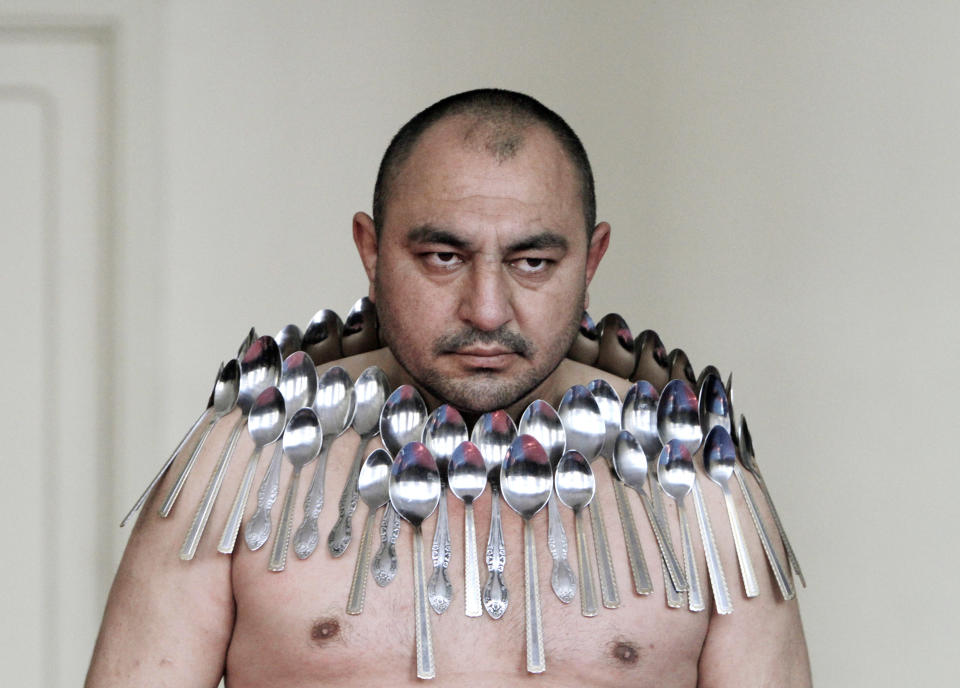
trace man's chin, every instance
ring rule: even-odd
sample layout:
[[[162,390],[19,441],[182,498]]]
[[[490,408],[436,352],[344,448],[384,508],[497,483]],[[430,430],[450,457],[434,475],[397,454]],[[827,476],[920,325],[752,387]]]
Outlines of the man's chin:
[[[513,375],[506,374],[499,371],[481,369],[464,376],[436,378],[426,381],[426,386],[429,393],[443,403],[448,403],[463,411],[475,414],[480,414],[508,407],[515,403],[531,392],[539,383],[520,379]]]

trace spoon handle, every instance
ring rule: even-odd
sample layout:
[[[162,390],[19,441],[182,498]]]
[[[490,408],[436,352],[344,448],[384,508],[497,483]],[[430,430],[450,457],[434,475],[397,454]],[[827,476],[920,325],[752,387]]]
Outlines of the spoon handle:
[[[483,610],[481,603],[481,599],[479,579],[479,571],[474,512],[472,501],[464,503],[464,527],[465,555],[464,574],[465,586],[464,590],[465,600],[465,614],[469,617],[477,617],[482,616]]]
[[[546,668],[540,596],[538,583],[539,579],[537,558],[533,527],[530,519],[525,519],[524,528],[524,570],[525,574],[526,648],[527,671],[531,673],[543,673]]]
[[[687,575],[688,589],[688,603],[690,611],[698,612],[705,610],[705,604],[702,594],[701,585],[697,568],[687,514],[682,499],[678,499],[676,503],[679,516],[683,553]]]
[[[442,484],[440,498],[438,504],[438,517],[432,547],[433,572],[427,586],[429,602],[432,609],[438,614],[444,613],[449,607],[452,597],[452,585],[447,574],[447,566],[451,553],[451,547],[447,506],[447,491],[446,486]]]
[[[205,491],[191,526],[186,535],[180,554],[181,559],[187,561],[193,558],[217,497],[224,478],[230,457],[237,442],[241,430],[246,417],[242,414],[235,424]]]
[[[271,530],[270,512],[279,492],[279,483],[283,452],[281,440],[278,438],[274,452],[258,491],[258,507],[255,513],[246,523],[244,527],[244,535],[248,548],[254,552],[264,545],[268,538]]]
[[[251,455],[249,459],[240,485],[235,496],[231,509],[218,545],[218,552],[226,554],[232,554],[234,548],[248,496],[253,482],[254,476],[262,451],[262,445],[257,445]]]
[[[141,509],[143,505],[156,486],[162,479],[172,464],[180,453],[185,447],[206,418],[213,409],[210,407],[205,410],[197,419],[193,425],[188,431],[152,480],[145,489],[135,504],[126,515],[120,523],[120,527],[124,527],[133,514]]]
[[[216,416],[209,420],[192,452],[190,457],[182,469],[175,482],[169,491],[159,511],[161,517],[166,518],[172,509],[198,457],[204,443],[207,437],[218,420],[221,416]]]
[[[653,532],[658,544],[665,567],[665,571],[674,589],[678,591],[687,590],[687,583],[681,567],[671,546],[669,536],[649,499],[644,491],[637,490],[648,517]]]
[[[621,603],[610,550],[605,521],[599,500],[594,499],[587,505],[593,534],[600,581],[601,595],[604,607],[612,609],[620,607]]]
[[[304,502],[304,517],[294,537],[294,550],[298,558],[303,559],[308,557],[314,552],[319,541],[319,533],[317,520],[322,509],[324,501],[324,489],[326,460],[330,445],[329,438],[325,436],[323,440],[316,467],[310,487]]]
[[[295,466],[294,471],[284,501],[279,525],[268,567],[270,571],[278,572],[284,570],[286,562],[292,528],[292,520],[293,504],[296,496],[300,475],[300,466]]]
[[[707,563],[708,573],[717,613],[723,615],[732,613],[733,607],[719,555],[707,509],[702,494],[698,480],[694,478],[692,491],[697,518]]]
[[[629,503],[624,485],[613,475],[612,482],[627,551],[628,559],[636,593],[640,595],[652,594],[653,586],[643,553],[636,524],[631,507]]]
[[[787,573],[786,569],[773,545],[769,534],[764,523],[760,518],[756,503],[752,493],[749,488],[739,467],[735,465],[734,471],[743,494],[771,569],[780,589],[784,601],[795,599],[795,591]]]
[[[576,578],[567,559],[567,541],[557,505],[555,492],[551,492],[548,502],[548,545],[553,561],[551,580],[552,587],[559,600],[565,604],[571,602],[576,593]]]
[[[805,579],[786,533],[773,502],[772,497],[758,468],[754,473],[767,502],[775,523],[778,530],[790,564],[796,574],[799,578],[802,585],[806,587]]]
[[[414,556],[415,598],[415,614],[417,661],[417,676],[421,679],[431,679],[435,677],[435,672],[431,628],[424,577],[423,544],[421,527],[417,526],[414,530]]]
[[[596,616],[598,612],[596,585],[590,561],[583,521],[583,510],[578,508],[575,512],[575,531],[577,548],[579,589],[581,601],[581,612],[583,616],[588,617]]]
[[[394,543],[399,535],[400,525],[400,517],[388,500],[380,526],[381,540],[381,545],[373,560],[373,573],[376,583],[382,587],[388,585],[395,577],[398,565]]]
[[[357,558],[346,607],[346,614],[357,615],[362,613],[365,599],[366,581],[369,565],[370,541],[375,520],[376,508],[370,508],[367,515],[358,548]]]
[[[738,516],[732,495],[726,482],[720,485],[723,492],[729,520],[734,540],[745,593],[748,598],[756,597],[760,594],[755,572]]]
[[[334,557],[339,557],[345,552],[352,538],[352,531],[351,519],[356,509],[359,497],[358,484],[359,473],[363,464],[365,449],[373,435],[361,435],[359,444],[339,501],[339,517],[328,537],[328,549]]]
[[[674,552],[671,532],[666,517],[662,489],[657,478],[657,461],[648,461],[648,482],[654,514],[651,528],[655,522],[669,551]],[[680,609],[687,606],[686,592],[688,588],[688,582],[674,555],[674,561],[681,573],[680,580],[684,585],[678,586],[670,574],[670,565],[661,548],[661,558],[664,565],[662,573],[664,578],[666,603],[669,608]]]
[[[508,591],[502,577],[506,555],[500,515],[499,489],[491,482],[492,499],[491,504],[491,522],[485,558],[489,574],[485,583],[482,595],[484,607],[491,618],[498,619],[502,617],[509,604]]]

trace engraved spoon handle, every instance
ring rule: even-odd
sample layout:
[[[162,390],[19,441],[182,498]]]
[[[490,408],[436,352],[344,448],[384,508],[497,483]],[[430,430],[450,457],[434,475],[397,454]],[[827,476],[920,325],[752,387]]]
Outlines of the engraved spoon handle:
[[[543,673],[546,668],[539,586],[538,568],[533,527],[530,520],[526,518],[524,526],[524,554],[526,630],[526,649],[527,671],[531,673]]]
[[[785,601],[794,599],[795,591],[783,563],[774,547],[769,534],[759,514],[755,500],[738,465],[734,466],[734,472],[744,496],[753,521],[761,541],[762,546],[772,571]]]
[[[370,541],[375,520],[376,510],[372,508],[368,511],[358,548],[357,558],[346,607],[346,614],[357,615],[362,613],[365,599],[366,581],[369,567]]]
[[[480,617],[483,612],[481,601],[478,558],[474,512],[472,501],[467,501],[464,507],[464,530],[465,552],[464,578],[465,586],[464,590],[465,608],[465,614],[469,617]]]
[[[649,499],[644,491],[637,490],[649,520],[653,532],[659,546],[664,563],[666,572],[674,588],[678,591],[687,590],[687,583],[680,564],[670,544],[669,536]]]
[[[692,491],[697,518],[706,557],[709,578],[713,593],[715,606],[718,614],[732,614],[733,608],[719,554],[707,510],[698,481],[694,478]]]
[[[796,574],[799,578],[802,585],[806,587],[805,579],[786,533],[773,502],[772,497],[758,468],[754,473],[770,509],[771,514],[778,530],[790,564]]]
[[[587,505],[593,534],[599,573],[601,596],[604,607],[612,609],[620,607],[621,603],[610,550],[605,521],[599,500],[594,499]]]
[[[732,496],[727,483],[723,482],[721,486],[724,497],[731,529],[733,535],[745,593],[748,598],[759,596],[759,587],[755,572]]]
[[[581,612],[583,616],[588,617],[596,616],[598,612],[598,606],[596,586],[590,561],[584,529],[582,509],[576,509],[575,514],[575,531],[577,549],[578,577],[581,602]]]
[[[204,429],[188,460],[182,469],[175,482],[169,491],[159,511],[161,517],[166,518],[172,509],[192,469],[196,462],[203,445],[207,437],[217,421],[221,416],[214,416],[208,423]]]
[[[417,676],[421,679],[431,679],[435,677],[435,672],[430,619],[426,596],[426,589],[424,579],[423,543],[421,527],[417,526],[414,530],[414,551],[415,603],[416,644],[417,654]]]
[[[211,513],[226,473],[230,457],[236,444],[246,416],[242,415],[234,425],[226,445],[221,453],[218,463],[209,481],[192,523],[186,535],[180,554],[181,559],[187,561],[193,558]]]
[[[345,552],[352,538],[351,521],[359,500],[358,479],[361,468],[363,464],[365,449],[369,441],[373,437],[372,433],[361,436],[351,468],[343,488],[338,506],[339,510],[338,519],[328,536],[328,549],[334,557],[339,557]]]
[[[686,512],[682,498],[676,501],[679,516],[683,554],[687,572],[688,592],[688,603],[690,611],[698,612],[705,610],[705,603],[702,595],[702,591],[694,553],[693,544]]]
[[[656,523],[659,527],[665,543],[672,553],[672,536],[667,522],[662,490],[656,478],[656,462],[648,462],[648,481],[654,513],[654,518],[650,524]],[[661,551],[661,558],[664,564],[663,575],[665,586],[665,596],[668,607],[678,609],[688,606],[686,592],[690,586],[685,575],[680,576],[684,586],[677,586],[670,574],[670,564]],[[675,561],[678,566],[682,572],[679,562]]]
[[[627,551],[628,559],[636,593],[642,595],[650,594],[653,590],[653,586],[642,549],[633,513],[627,497],[625,486],[614,476],[612,482]]]
[[[453,593],[452,586],[446,570],[451,554],[451,546],[447,505],[447,490],[446,485],[442,484],[440,498],[438,504],[438,517],[432,547],[433,572],[427,585],[427,589],[430,606],[438,614],[444,613],[449,607]]]
[[[319,541],[319,533],[317,520],[324,504],[324,489],[326,460],[332,437],[324,436],[315,472],[307,495],[304,501],[304,518],[294,536],[294,550],[298,558],[305,559],[313,553]]]
[[[372,563],[374,579],[379,586],[383,587],[389,584],[395,577],[398,565],[395,548],[395,544],[400,528],[400,522],[399,515],[388,501],[380,526],[381,540],[381,545],[376,554]]]
[[[559,599],[564,603],[569,603],[576,594],[576,578],[567,558],[567,540],[556,503],[557,499],[555,493],[551,492],[548,502],[548,545],[553,561],[551,579],[552,588]]]
[[[483,605],[490,617],[494,619],[500,619],[507,609],[509,601],[508,592],[502,577],[505,564],[506,553],[501,524],[500,512],[499,489],[491,482],[492,499],[491,504],[491,522],[485,558],[489,573],[482,592]]]
[[[301,466],[295,466],[293,474],[283,504],[280,521],[268,567],[270,571],[280,572],[284,570],[289,546],[293,520],[293,505],[297,491],[301,470]]]
[[[274,452],[258,491],[258,508],[254,514],[246,523],[244,527],[244,536],[248,547],[251,551],[255,551],[264,545],[268,538],[271,530],[270,512],[279,492],[279,483],[283,453],[282,443],[278,437]]]
[[[218,547],[219,553],[231,554],[234,548],[248,496],[252,485],[256,468],[260,458],[263,446],[257,445],[248,460],[241,483],[234,498],[229,515],[223,530]]]

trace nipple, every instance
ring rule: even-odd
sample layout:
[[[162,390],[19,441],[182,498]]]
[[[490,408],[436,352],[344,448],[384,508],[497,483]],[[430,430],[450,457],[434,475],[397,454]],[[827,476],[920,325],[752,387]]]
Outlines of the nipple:
[[[640,652],[636,646],[630,643],[619,641],[611,644],[611,654],[613,658],[626,665],[634,665],[640,660]]]
[[[321,645],[325,644],[331,640],[338,638],[340,634],[340,624],[335,618],[326,618],[316,621],[313,625],[311,631],[311,638],[314,643]]]

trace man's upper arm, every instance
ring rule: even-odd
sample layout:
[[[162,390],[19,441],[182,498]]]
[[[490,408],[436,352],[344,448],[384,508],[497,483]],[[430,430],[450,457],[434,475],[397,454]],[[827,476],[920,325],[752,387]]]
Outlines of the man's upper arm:
[[[180,561],[179,551],[205,487],[239,410],[233,414],[221,420],[210,434],[170,515],[162,520],[157,513],[160,505],[189,456],[191,446],[177,459],[144,506],[127,546],[112,586],[86,683],[88,687],[147,685],[215,687],[222,676],[234,618],[234,605],[231,584],[231,557],[216,552],[217,534],[209,526],[193,561]],[[240,479],[236,472],[247,443],[240,440],[209,524],[224,523],[231,500],[223,495],[231,495]]]

